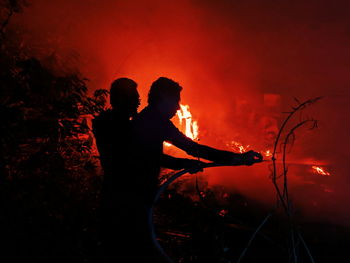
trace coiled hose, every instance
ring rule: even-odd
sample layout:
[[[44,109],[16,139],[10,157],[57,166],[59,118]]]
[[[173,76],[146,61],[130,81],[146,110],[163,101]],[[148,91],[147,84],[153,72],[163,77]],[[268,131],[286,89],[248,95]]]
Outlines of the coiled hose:
[[[196,167],[184,169],[178,172],[172,176],[165,182],[160,186],[155,196],[152,204],[148,212],[148,222],[151,234],[151,236],[153,243],[157,249],[163,257],[166,262],[170,263],[174,263],[174,262],[166,253],[158,241],[156,236],[154,223],[153,220],[153,215],[154,207],[156,204],[161,195],[169,185],[175,181],[175,180],[184,175],[187,173],[191,172],[195,169],[202,170],[200,169],[212,167],[228,166],[232,166],[232,165],[212,163],[203,163],[200,167]]]

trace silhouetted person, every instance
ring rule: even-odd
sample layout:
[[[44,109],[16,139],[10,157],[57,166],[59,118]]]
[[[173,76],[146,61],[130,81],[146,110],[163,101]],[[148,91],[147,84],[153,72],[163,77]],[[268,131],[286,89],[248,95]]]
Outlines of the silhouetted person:
[[[113,171],[116,167],[115,163],[125,158],[125,150],[129,145],[127,138],[129,136],[130,128],[130,119],[136,115],[138,107],[140,103],[139,95],[137,89],[137,83],[130,79],[126,78],[119,78],[112,83],[110,90],[110,103],[112,108],[102,112],[93,121],[93,131],[100,156],[100,162],[105,174],[106,187],[110,181],[116,180],[116,176],[113,176]]]
[[[102,238],[107,262],[114,262],[124,260],[123,262],[133,262],[133,255],[143,248],[137,247],[139,237],[144,235],[147,221],[144,217],[145,213],[144,207],[144,202],[139,200],[138,191],[134,189],[134,183],[135,179],[132,173],[131,165],[133,165],[133,154],[129,153],[135,150],[132,146],[130,119],[136,115],[139,104],[139,95],[137,89],[137,85],[133,80],[125,78],[119,78],[112,83],[110,91],[110,103],[113,108],[103,112],[93,120],[93,129],[100,158],[101,165],[104,171],[104,179],[102,193],[101,218]],[[162,154],[160,165],[167,168],[174,169],[179,169],[195,166],[199,161],[182,158],[176,158]]]
[[[136,82],[127,78],[119,78],[112,83],[110,90],[110,103],[112,108],[103,112],[93,120],[93,131],[100,156],[100,161],[104,172],[104,176],[102,192],[101,217],[101,229],[103,246],[107,262],[114,262],[122,256],[120,253],[124,250],[123,237],[128,234],[124,229],[125,222],[127,221],[125,210],[129,208],[124,201],[127,194],[127,190],[126,186],[130,183],[128,168],[126,164],[127,157],[127,151],[130,146],[129,136],[130,132],[130,119],[137,114],[137,109],[139,105],[139,96]]]
[[[131,161],[130,168],[133,180],[132,189],[132,195],[136,197],[138,205],[140,222],[147,222],[147,209],[151,206],[154,196],[158,189],[158,180],[161,164],[164,158],[163,151],[163,142],[168,142],[177,147],[183,150],[188,154],[218,163],[223,163],[235,165],[251,165],[262,160],[262,156],[258,153],[251,151],[242,154],[219,150],[203,145],[196,143],[178,130],[170,120],[176,113],[179,108],[181,86],[173,80],[167,78],[161,77],[152,84],[148,96],[148,104],[132,121],[132,126],[133,146],[130,150]],[[140,238],[137,247],[144,247],[143,254],[145,262],[156,258],[155,253],[152,249],[150,234],[145,223],[139,223]],[[136,260],[129,262],[137,262]]]

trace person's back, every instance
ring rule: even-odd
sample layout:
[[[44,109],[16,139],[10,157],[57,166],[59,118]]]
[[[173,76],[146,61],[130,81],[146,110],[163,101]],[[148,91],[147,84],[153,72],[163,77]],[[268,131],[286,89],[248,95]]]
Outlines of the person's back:
[[[123,160],[125,157],[125,152],[129,145],[128,136],[130,129],[130,120],[118,111],[113,109],[109,109],[102,112],[93,120],[93,130],[96,142],[100,157],[100,162],[102,167],[104,171],[104,183],[112,183],[119,179],[122,179],[121,176],[113,176],[114,173],[118,173],[118,169],[122,169],[122,166],[118,165],[123,164]]]
[[[163,144],[164,138],[162,130],[162,124],[164,121],[148,107],[145,107],[135,118],[132,122],[133,142],[133,152],[130,153],[133,161],[137,162],[137,166],[133,165],[133,176],[135,179],[135,184],[139,195],[143,196],[144,201],[152,202],[152,197],[157,189],[158,183],[158,177],[160,170],[162,153],[163,151]]]
[[[114,81],[111,86],[110,97],[112,108],[103,112],[93,120],[93,131],[100,156],[101,165],[104,171],[104,178],[102,192],[101,217],[102,237],[108,263],[120,259],[127,246],[123,246],[123,242],[128,235],[128,230],[124,227],[128,221],[128,217],[126,216],[131,209],[131,202],[127,195],[127,185],[130,185],[130,175],[128,169],[128,149],[130,146],[130,119],[137,113],[137,109],[139,105],[139,96],[137,90],[137,84],[132,80],[125,78],[121,78]]]

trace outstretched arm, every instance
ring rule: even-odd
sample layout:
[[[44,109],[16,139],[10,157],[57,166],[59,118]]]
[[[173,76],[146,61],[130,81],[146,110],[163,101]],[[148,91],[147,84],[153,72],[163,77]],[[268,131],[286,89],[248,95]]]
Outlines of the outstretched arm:
[[[177,170],[189,168],[200,167],[203,163],[199,161],[192,159],[181,158],[177,158],[164,154],[162,154],[161,159],[161,167]]]
[[[203,158],[217,163],[235,165],[251,165],[258,162],[262,162],[262,157],[259,153],[252,151],[247,152],[242,154],[228,151],[220,150],[204,145],[195,142],[186,136],[182,133],[169,121],[167,124],[167,135],[166,139],[171,143],[177,147],[183,150],[188,154],[197,157]]]

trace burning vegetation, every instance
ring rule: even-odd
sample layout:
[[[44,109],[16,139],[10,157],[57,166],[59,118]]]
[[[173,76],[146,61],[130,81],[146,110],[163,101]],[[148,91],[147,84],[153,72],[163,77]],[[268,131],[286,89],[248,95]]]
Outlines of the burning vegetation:
[[[33,55],[32,48],[22,38],[20,30],[12,30],[8,26],[12,18],[26,7],[26,1],[5,1],[1,7],[0,64],[1,68],[0,113],[1,118],[0,131],[0,240],[3,245],[0,260],[4,262],[101,262],[103,255],[99,233],[99,210],[102,179],[97,155],[90,129],[90,117],[105,108],[108,92],[102,89],[90,94],[88,87],[90,83],[77,71],[58,71],[65,62],[60,53],[51,52],[49,56]],[[244,111],[242,124],[247,123],[248,128],[239,134],[234,131],[228,135],[214,134],[222,147],[242,153],[251,149],[258,150],[264,155],[266,162],[248,175],[237,169],[233,179],[235,189],[223,183],[210,182],[206,173],[184,177],[174,182],[161,197],[156,207],[154,220],[160,242],[170,256],[178,263],[275,262],[337,262],[336,256],[346,258],[349,245],[349,228],[330,220],[338,215],[330,213],[323,217],[323,207],[326,202],[339,206],[338,199],[333,197],[337,192],[331,185],[333,179],[339,177],[327,160],[310,160],[308,155],[292,159],[291,147],[295,139],[303,136],[301,131],[296,137],[296,131],[302,126],[315,123],[309,118],[301,118],[285,131],[283,139],[274,147],[273,142],[278,134],[280,112],[269,115],[260,131],[265,133],[269,143],[261,145],[247,135],[250,122],[255,124],[265,117],[248,110],[245,103],[241,101],[235,106],[236,112]],[[183,104],[175,117],[179,129],[193,140],[206,140],[208,122],[217,122],[214,116],[202,121],[196,118],[196,107]],[[260,202],[258,195],[277,196],[278,202]],[[252,181],[258,194],[250,197],[245,191],[251,186],[243,180]],[[275,105],[278,96],[268,96],[268,106]],[[297,108],[314,104],[309,102],[305,104],[298,102],[291,112]],[[219,177],[227,170],[219,170],[214,177]],[[165,145],[166,150],[173,150],[171,145]],[[241,124],[238,117],[234,115],[236,123]],[[269,187],[261,188],[267,180]],[[47,51],[46,42],[41,50]],[[311,216],[304,216],[310,210]],[[271,191],[271,182],[275,189]]]
[[[313,165],[312,167],[311,165],[312,171],[315,174],[317,174],[325,176],[331,176],[331,174],[324,169],[326,168],[321,168],[323,167]]]
[[[199,141],[199,126],[198,121],[194,120],[194,119],[190,110],[190,106],[181,104],[180,108],[177,112],[176,116],[178,125],[178,127],[185,135],[193,140]],[[225,143],[228,148],[235,152],[239,153],[243,153],[248,151],[252,149],[257,149],[258,147],[248,144],[249,145],[244,145],[238,141],[233,140]],[[326,169],[326,168],[318,165],[321,161],[314,160],[306,165],[310,167],[309,171],[313,174],[321,175],[326,176],[332,176]],[[272,149],[261,149],[260,152],[265,158],[267,160],[271,160],[272,156]],[[169,147],[172,145],[165,142],[164,145],[165,147]],[[299,162],[298,164],[303,164]],[[304,158],[307,159],[307,157]]]

